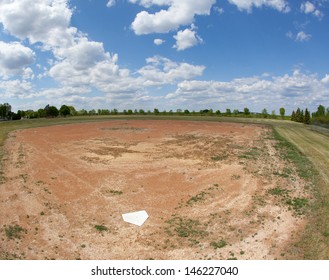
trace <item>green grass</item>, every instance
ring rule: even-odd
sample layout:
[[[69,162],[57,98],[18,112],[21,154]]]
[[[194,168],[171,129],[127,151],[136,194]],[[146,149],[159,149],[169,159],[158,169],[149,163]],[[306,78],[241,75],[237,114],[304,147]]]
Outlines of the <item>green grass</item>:
[[[122,191],[112,190],[113,189],[109,190],[109,193],[115,196],[117,195],[121,195],[124,193]]]
[[[220,241],[216,242],[211,242],[210,245],[215,249],[219,249],[224,247],[228,244],[227,243],[225,240],[221,239]]]
[[[6,226],[4,227],[5,233],[8,239],[20,239],[22,235],[22,233],[26,233],[27,231],[23,228],[17,224],[13,226]]]
[[[221,161],[226,159],[229,157],[226,155],[217,155],[210,158],[214,161]]]
[[[277,196],[285,196],[291,191],[277,187],[275,188],[269,189],[267,192],[272,195]]]
[[[187,201],[187,205],[191,205],[195,203],[200,201],[204,201],[205,200],[205,196],[209,193],[207,193],[203,191],[198,194],[192,197]]]
[[[108,228],[106,226],[102,225],[96,225],[94,226],[96,230],[100,232],[107,231],[108,231]]]
[[[173,236],[175,235],[181,238],[185,238],[190,237],[194,238],[199,237],[203,237],[207,235],[207,233],[204,228],[204,226],[197,220],[193,219],[189,219],[178,217],[176,217],[172,219],[165,222],[169,225],[169,226],[165,228],[165,230],[169,236]]]
[[[308,158],[301,152],[298,149],[295,145],[289,142],[284,138],[274,129],[273,131],[274,135],[274,139],[278,142],[276,143],[275,147],[280,154],[283,159],[293,163],[296,168],[297,172],[300,177],[309,181],[312,181],[317,174],[317,172]],[[283,170],[286,173],[278,174],[288,178],[291,171],[287,168]]]

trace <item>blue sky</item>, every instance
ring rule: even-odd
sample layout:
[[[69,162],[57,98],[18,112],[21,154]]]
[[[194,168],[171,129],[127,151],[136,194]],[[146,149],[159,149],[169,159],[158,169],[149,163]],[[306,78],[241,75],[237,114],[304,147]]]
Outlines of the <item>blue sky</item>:
[[[314,110],[321,104],[329,107],[329,0],[323,0],[202,0],[70,0],[0,0],[0,103],[9,102],[15,110],[44,108],[48,103],[59,107],[63,104],[72,105],[78,109],[120,109],[171,110],[182,109],[197,110],[209,108],[224,111],[228,108],[242,110],[246,106],[252,111],[260,111],[265,107],[270,113],[274,109],[278,114],[280,106],[286,108],[287,114],[298,107]]]

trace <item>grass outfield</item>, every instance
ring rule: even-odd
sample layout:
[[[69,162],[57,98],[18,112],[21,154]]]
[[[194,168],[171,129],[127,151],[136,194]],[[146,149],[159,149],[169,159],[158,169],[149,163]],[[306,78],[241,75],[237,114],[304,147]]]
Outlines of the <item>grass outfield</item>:
[[[44,126],[70,124],[74,123],[103,121],[125,119],[187,120],[196,121],[212,121],[237,122],[263,124],[272,126],[274,130],[274,136],[278,143],[282,152],[282,157],[294,163],[301,177],[307,179],[314,190],[316,200],[311,206],[308,215],[309,222],[305,232],[301,240],[289,250],[298,250],[304,252],[304,259],[329,259],[329,157],[329,136],[312,131],[310,127],[305,125],[288,121],[263,119],[256,119],[201,116],[128,116],[119,115],[117,116],[93,116],[46,119],[38,119],[7,122],[0,122],[0,160],[2,159],[3,151],[3,146],[8,134],[13,130]],[[0,165],[0,184],[1,180],[1,163]]]

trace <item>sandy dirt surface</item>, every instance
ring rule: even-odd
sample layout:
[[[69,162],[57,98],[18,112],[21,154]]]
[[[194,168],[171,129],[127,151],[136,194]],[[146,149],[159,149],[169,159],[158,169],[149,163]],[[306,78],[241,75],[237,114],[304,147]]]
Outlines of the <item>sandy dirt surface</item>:
[[[305,183],[297,177],[295,170],[279,156],[271,130],[266,126],[229,123],[175,121],[117,120],[104,122],[36,128],[12,132],[6,142],[3,161],[5,179],[0,186],[0,253],[2,257],[28,259],[253,259],[283,259],[287,257],[289,244],[295,241],[305,225],[304,215],[294,205],[294,199],[312,198],[305,190]],[[122,214],[146,209],[149,218],[141,228],[122,221]],[[296,251],[294,258],[300,257]],[[104,226],[103,230],[96,226]]]

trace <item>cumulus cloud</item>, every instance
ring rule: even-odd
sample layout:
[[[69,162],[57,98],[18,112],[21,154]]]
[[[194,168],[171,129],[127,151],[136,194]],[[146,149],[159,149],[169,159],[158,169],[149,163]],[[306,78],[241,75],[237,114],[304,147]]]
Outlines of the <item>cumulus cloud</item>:
[[[290,31],[286,33],[286,36],[289,38],[298,42],[306,42],[310,40],[312,36],[311,34],[308,34],[303,31],[300,31],[296,34],[294,34],[294,33]]]
[[[197,34],[195,30],[195,27],[192,25],[190,29],[186,29],[184,30],[178,31],[176,35],[173,36],[176,41],[176,44],[173,46],[179,51],[181,51],[192,47],[202,42],[202,40]]]
[[[138,70],[138,72],[141,76],[144,86],[154,86],[168,84],[173,84],[179,81],[184,80],[188,80],[196,77],[202,75],[206,67],[198,65],[193,65],[186,63],[178,63],[166,58],[159,56],[154,56],[146,60],[147,65]]]
[[[213,81],[199,81],[193,80],[180,82],[177,87],[176,91],[168,94],[165,99],[174,104],[178,103],[189,107],[189,104],[195,104],[195,106],[208,106],[208,108],[217,108],[221,107],[222,111],[228,108],[234,109],[237,108],[241,110],[246,107],[256,111],[261,111],[265,106],[269,109],[275,109],[283,106],[296,106],[306,106],[315,108],[318,104],[312,103],[329,95],[329,74],[322,79],[320,79],[314,74],[307,75],[296,69],[292,74],[286,74],[282,76],[274,76],[270,77],[258,76],[235,79],[227,82]]]
[[[252,12],[253,7],[258,8],[265,6],[273,8],[281,12],[285,13],[290,11],[289,3],[285,0],[229,0],[230,3],[236,5],[240,11],[244,10],[248,12]]]
[[[165,41],[165,40],[157,38],[158,39],[154,39],[154,44],[158,46],[163,44]]]
[[[303,42],[308,41],[310,40],[312,36],[311,35],[304,32],[305,31],[301,31],[297,33],[296,37],[296,41]]]
[[[15,79],[16,80],[0,81],[0,93],[2,98],[19,98],[26,97],[32,92],[33,88],[32,84],[28,81],[23,81]]]
[[[109,0],[107,4],[107,8],[108,6],[109,8],[115,5],[116,4],[116,0]]]
[[[209,15],[211,10],[212,5],[216,3],[216,0],[191,1],[189,0],[142,0],[129,0],[133,3],[139,4],[145,7],[150,7],[155,5],[168,6],[168,9],[161,9],[160,11],[153,14],[146,11],[143,11],[137,14],[131,26],[135,33],[135,34],[139,35],[155,33],[166,33],[177,29],[182,25],[188,25],[192,23],[194,19],[195,15]]]
[[[21,75],[25,78],[29,78],[33,76],[33,71],[29,68],[27,66],[35,62],[35,54],[30,48],[26,47],[21,44],[17,42],[5,43],[7,42],[0,41],[0,77],[2,76],[5,80],[12,76],[17,75]]]
[[[72,14],[72,10],[68,6],[67,0],[37,0],[33,1],[25,0],[16,1],[6,0],[2,0],[0,3],[0,22],[2,22],[4,29],[12,35],[22,40],[27,39],[33,44],[41,41],[45,47],[63,46],[68,46],[72,44],[77,32],[76,28],[70,26],[70,22]]]
[[[323,14],[320,10],[316,8],[315,4],[309,1],[305,1],[307,2],[303,2],[300,7],[301,12],[307,14],[311,14],[318,18],[318,19],[322,19],[323,15]]]

